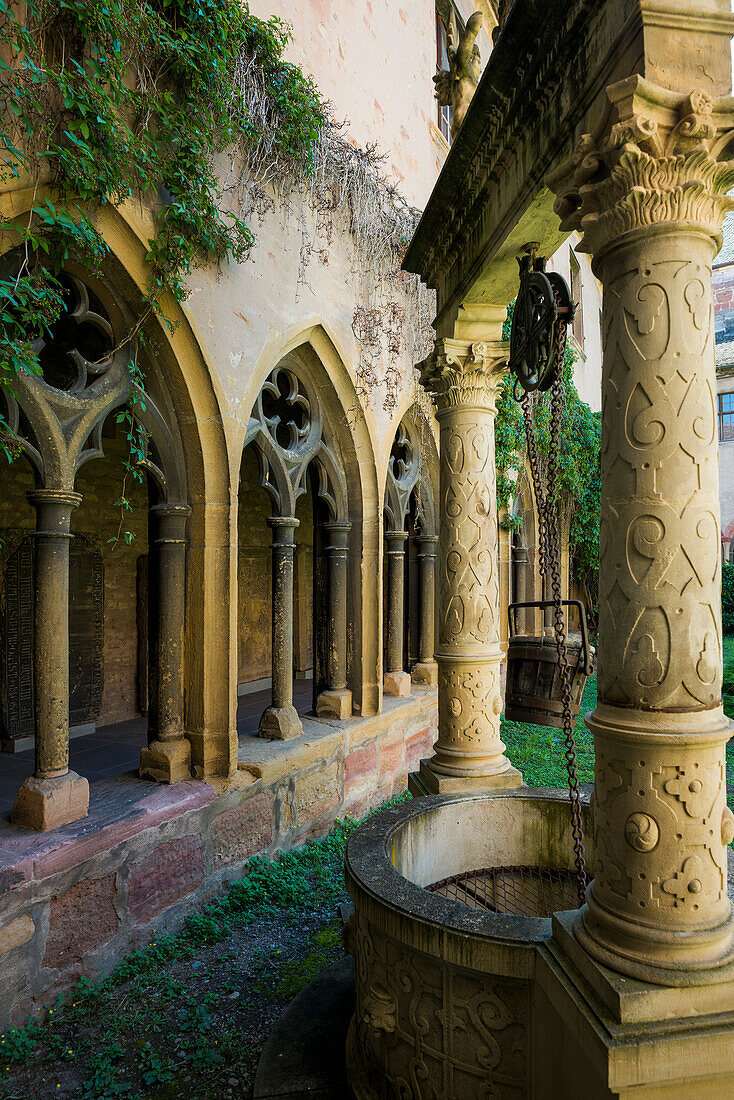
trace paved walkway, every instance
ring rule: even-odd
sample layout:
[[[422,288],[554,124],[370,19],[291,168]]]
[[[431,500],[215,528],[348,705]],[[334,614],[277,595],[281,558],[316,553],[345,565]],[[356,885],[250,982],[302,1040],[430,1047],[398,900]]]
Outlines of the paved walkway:
[[[93,782],[138,769],[141,748],[147,743],[147,721],[144,717],[123,722],[100,727],[92,734],[74,738],[70,742],[70,767]],[[30,749],[19,753],[0,753],[0,818],[8,818],[19,787],[23,780],[34,771],[34,751]],[[270,690],[266,689],[238,697],[237,726],[239,734],[257,734],[259,718],[270,701]],[[312,707],[312,681],[294,681],[294,701],[299,713],[307,713]]]

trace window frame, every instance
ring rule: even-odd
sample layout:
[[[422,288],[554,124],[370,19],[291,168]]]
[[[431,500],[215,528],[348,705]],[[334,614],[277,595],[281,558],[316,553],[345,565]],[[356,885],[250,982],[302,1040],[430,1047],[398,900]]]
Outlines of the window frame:
[[[734,390],[717,394],[717,408],[718,438],[719,442],[734,442]],[[724,402],[727,397],[729,402]]]

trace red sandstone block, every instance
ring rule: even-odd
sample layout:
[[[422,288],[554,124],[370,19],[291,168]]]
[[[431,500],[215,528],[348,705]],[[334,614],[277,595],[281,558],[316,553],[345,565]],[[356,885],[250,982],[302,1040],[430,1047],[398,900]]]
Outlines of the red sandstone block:
[[[434,734],[429,726],[409,737],[406,742],[405,753],[406,770],[410,771],[414,770],[418,765],[421,759],[430,754],[434,740]]]
[[[384,782],[385,777],[404,769],[405,747],[405,734],[400,730],[397,735],[393,735],[390,739],[379,745],[380,775]]]
[[[38,880],[78,865],[101,852],[108,851],[116,845],[146,830],[208,805],[216,797],[213,788],[206,783],[192,780],[169,786],[152,787],[143,799],[135,804],[132,814],[124,803],[120,806],[118,819],[104,822],[99,828],[80,837],[73,837],[62,840],[60,846],[35,859],[33,866],[33,877]],[[94,806],[88,821],[92,825],[98,808]]]
[[[203,852],[200,839],[194,835],[171,841],[159,846],[144,859],[133,865],[128,881],[128,908],[134,923],[144,923],[167,908],[179,899],[195,891],[203,880]]]
[[[354,788],[362,780],[372,772],[377,772],[377,746],[375,744],[354,751],[345,756],[345,791]]]
[[[243,863],[257,853],[268,847],[272,841],[273,831],[273,812],[269,793],[264,791],[245,800],[239,805],[219,815],[213,823],[210,831],[213,859],[215,869],[234,863]]]
[[[99,879],[81,879],[63,895],[52,899],[50,909],[49,930],[47,938],[43,966],[61,970],[72,964],[81,964],[88,954],[110,942],[118,932],[119,920],[114,904],[115,886],[113,874]]]

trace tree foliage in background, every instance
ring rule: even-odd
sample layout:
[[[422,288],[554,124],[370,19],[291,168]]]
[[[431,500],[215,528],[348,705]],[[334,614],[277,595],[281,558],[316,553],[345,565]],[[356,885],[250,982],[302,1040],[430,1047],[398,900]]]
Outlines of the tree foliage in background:
[[[568,527],[572,575],[584,590],[589,608],[594,608],[598,602],[599,532],[601,484],[601,414],[593,411],[580,398],[573,379],[577,355],[570,343],[566,347],[563,368],[565,404],[560,433],[560,447],[557,460],[559,509],[562,523]],[[512,528],[521,524],[521,518],[512,514],[511,506],[518,484],[527,481],[525,433],[521,409],[514,397],[514,376],[508,375],[504,381],[498,403],[495,429],[498,508],[506,511],[505,526]],[[547,477],[547,463],[550,446],[550,395],[537,395],[532,400],[537,445],[542,477]],[[514,308],[510,305],[503,335],[508,338]]]
[[[734,635],[734,564],[726,563],[722,567],[722,629],[724,634]]]

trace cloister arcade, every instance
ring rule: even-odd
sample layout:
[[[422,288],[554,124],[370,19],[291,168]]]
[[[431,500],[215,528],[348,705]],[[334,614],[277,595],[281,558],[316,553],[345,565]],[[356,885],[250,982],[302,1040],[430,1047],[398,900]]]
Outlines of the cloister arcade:
[[[221,550],[238,595],[234,610],[229,607],[229,586],[216,591],[203,581],[198,556],[211,556],[194,501],[206,492],[198,463],[189,462],[188,438],[196,432],[179,380],[166,368],[168,353],[152,318],[135,352],[125,338],[133,326],[127,301],[135,291],[113,263],[103,275],[68,269],[68,310],[41,350],[44,378],[23,377],[7,400],[7,416],[21,443],[0,492],[1,557],[2,749],[11,754],[35,752],[35,773],[24,780],[12,811],[15,824],[47,830],[85,816],[90,802],[87,778],[69,767],[69,748],[109,741],[106,775],[130,767],[139,748],[139,776],[171,784],[197,776],[232,775],[237,760],[237,731],[282,741],[303,735],[302,714],[339,720],[379,712],[383,665],[386,695],[397,677],[404,697],[414,684],[435,685],[434,633],[437,456],[429,427],[408,410],[400,422],[385,470],[384,508],[385,560],[365,546],[383,519],[365,496],[353,419],[310,341],[294,345],[266,372],[241,438],[239,467],[232,458],[231,525]],[[220,647],[232,649],[230,679],[212,691],[202,676],[196,605],[204,598],[218,601]],[[384,601],[363,598],[366,568],[384,588]],[[144,383],[129,406],[131,353]],[[247,704],[267,696],[258,720],[253,723]],[[215,704],[221,714],[216,735],[205,716]],[[128,432],[142,451],[130,464]]]

